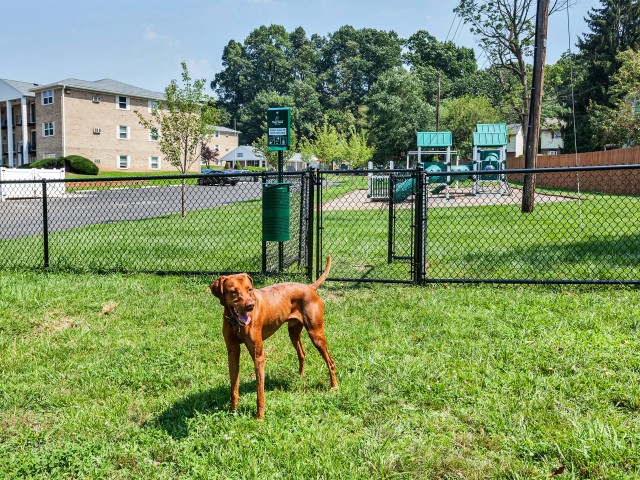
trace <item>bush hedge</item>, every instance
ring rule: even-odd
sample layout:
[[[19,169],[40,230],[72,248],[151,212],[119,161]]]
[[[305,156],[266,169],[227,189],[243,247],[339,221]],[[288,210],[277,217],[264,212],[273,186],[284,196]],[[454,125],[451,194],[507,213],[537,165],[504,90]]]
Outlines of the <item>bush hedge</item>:
[[[25,168],[65,168],[66,171],[72,173],[88,175],[96,175],[100,172],[98,166],[88,159],[78,155],[70,155],[66,157],[50,158],[39,160],[25,166]]]
[[[97,165],[90,160],[84,157],[77,155],[71,155],[66,157],[71,172],[79,174],[92,175],[96,175],[99,173],[99,169]]]

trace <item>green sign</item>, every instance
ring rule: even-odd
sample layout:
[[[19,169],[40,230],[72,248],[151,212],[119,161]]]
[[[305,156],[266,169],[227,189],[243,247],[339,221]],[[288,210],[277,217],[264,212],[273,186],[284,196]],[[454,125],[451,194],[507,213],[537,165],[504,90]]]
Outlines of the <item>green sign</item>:
[[[286,107],[282,108],[269,108],[267,112],[267,123],[268,149],[272,151],[275,150],[288,150],[290,145],[290,108]]]

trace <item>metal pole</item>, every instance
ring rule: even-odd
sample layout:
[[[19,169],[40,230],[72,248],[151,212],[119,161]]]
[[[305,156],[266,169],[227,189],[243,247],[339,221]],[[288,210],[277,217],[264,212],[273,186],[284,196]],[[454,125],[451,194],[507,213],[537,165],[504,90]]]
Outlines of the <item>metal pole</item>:
[[[308,182],[308,203],[307,248],[307,263],[306,267],[308,279],[310,283],[313,282],[313,242],[314,220],[314,195],[315,173],[312,167],[308,173],[309,177]]]
[[[48,212],[46,180],[42,179],[43,211],[43,230],[44,252],[44,267],[45,269],[49,267],[49,249],[48,226]]]
[[[280,274],[284,269],[284,245],[282,241],[278,241],[278,270]],[[283,183],[283,151],[279,149],[278,154],[278,183]]]
[[[263,274],[266,274],[267,270],[267,242],[264,240],[262,240],[262,267],[261,269]],[[261,176],[262,188],[264,192],[266,180],[266,173],[262,171]],[[261,207],[264,208],[264,205]]]
[[[415,203],[414,210],[415,208],[414,260],[414,283],[418,284],[422,283],[424,276],[424,257],[423,259],[425,237],[423,211],[424,191],[424,171],[421,167],[417,167],[415,172],[416,178],[415,180],[416,184]]]
[[[388,264],[391,264],[393,260],[394,250],[394,238],[395,234],[394,229],[394,214],[393,207],[394,177],[390,173],[388,183],[388,202],[389,200],[388,209]]]

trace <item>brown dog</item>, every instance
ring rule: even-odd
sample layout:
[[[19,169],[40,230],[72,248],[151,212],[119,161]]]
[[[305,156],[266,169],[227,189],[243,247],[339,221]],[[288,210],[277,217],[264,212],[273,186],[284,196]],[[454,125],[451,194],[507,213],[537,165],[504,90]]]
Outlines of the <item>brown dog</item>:
[[[290,282],[277,284],[260,289],[254,290],[252,278],[246,273],[219,277],[210,286],[211,291],[220,301],[224,308],[223,333],[227,349],[231,389],[231,411],[237,408],[239,396],[239,367],[240,345],[244,343],[254,361],[256,378],[257,402],[257,419],[263,419],[265,406],[264,397],[264,371],[265,355],[263,349],[263,341],[273,334],[282,324],[287,323],[289,336],[296,350],[299,363],[299,373],[303,376],[305,352],[300,338],[303,327],[306,329],[313,343],[324,359],[329,370],[331,390],[337,388],[337,382],[334,363],[327,349],[324,328],[324,304],[316,291],[328,276],[332,260],[328,256],[325,270],[316,282],[310,285]]]

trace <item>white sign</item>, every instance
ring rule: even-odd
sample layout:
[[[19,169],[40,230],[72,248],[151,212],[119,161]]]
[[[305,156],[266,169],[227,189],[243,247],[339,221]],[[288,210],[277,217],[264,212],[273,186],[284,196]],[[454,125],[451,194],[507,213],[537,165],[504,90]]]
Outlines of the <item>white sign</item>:
[[[271,136],[286,136],[287,132],[287,128],[269,128],[268,131],[268,135]]]

